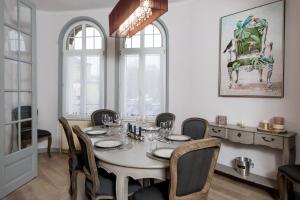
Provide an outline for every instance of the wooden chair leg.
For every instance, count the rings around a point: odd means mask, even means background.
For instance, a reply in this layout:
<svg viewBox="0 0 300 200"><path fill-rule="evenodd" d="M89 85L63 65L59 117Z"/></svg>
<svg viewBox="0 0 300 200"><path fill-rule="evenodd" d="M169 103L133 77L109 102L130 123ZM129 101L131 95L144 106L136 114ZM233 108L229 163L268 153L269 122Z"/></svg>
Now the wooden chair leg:
<svg viewBox="0 0 300 200"><path fill-rule="evenodd" d="M69 169L69 173L70 177L69 175L70 181L69 193L72 197L73 194L72 185L72 173L73 173L71 169Z"/></svg>
<svg viewBox="0 0 300 200"><path fill-rule="evenodd" d="M48 136L48 146L47 150L49 158L51 158L51 148L52 140L52 136L50 136L52 135Z"/></svg>
<svg viewBox="0 0 300 200"><path fill-rule="evenodd" d="M287 180L284 175L280 172L278 172L277 179L278 183L279 195L279 200L288 200L288 196L287 193L288 195L287 186Z"/></svg>
<svg viewBox="0 0 300 200"><path fill-rule="evenodd" d="M72 200L76 200L77 198L77 177L78 173L77 171L73 171L72 173L71 182L72 194L71 198Z"/></svg>

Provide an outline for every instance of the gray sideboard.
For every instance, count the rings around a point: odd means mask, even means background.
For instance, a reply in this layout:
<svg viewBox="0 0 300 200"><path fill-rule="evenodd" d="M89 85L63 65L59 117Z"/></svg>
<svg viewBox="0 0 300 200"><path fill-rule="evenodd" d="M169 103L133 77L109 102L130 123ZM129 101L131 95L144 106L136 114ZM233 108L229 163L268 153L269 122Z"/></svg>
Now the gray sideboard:
<svg viewBox="0 0 300 200"><path fill-rule="evenodd" d="M234 143L238 143L248 145L258 145L280 150L282 153L282 165L287 164L294 164L296 156L296 149L295 140L297 133L292 132L288 132L284 134L273 133L263 132L257 131L257 128L252 127L248 127L242 128L238 126L234 125L219 126L218 124L214 123L210 123L208 133L209 136L217 137ZM277 188L277 184L274 180L259 176L254 174L250 174L247 178L240 175L231 167L226 166L221 164L217 164L216 170L229 175L251 182L271 188Z"/></svg>

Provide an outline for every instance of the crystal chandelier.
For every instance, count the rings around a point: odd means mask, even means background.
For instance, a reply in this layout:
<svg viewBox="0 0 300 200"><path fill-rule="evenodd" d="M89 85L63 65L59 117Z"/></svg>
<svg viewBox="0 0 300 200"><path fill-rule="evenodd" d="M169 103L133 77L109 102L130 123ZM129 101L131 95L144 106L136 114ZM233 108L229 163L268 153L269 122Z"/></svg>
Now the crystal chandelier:
<svg viewBox="0 0 300 200"><path fill-rule="evenodd" d="M110 32L110 36L117 37L130 37L151 23L163 14L168 10L168 0L119 0L119 1L112 11L109 16Z"/></svg>

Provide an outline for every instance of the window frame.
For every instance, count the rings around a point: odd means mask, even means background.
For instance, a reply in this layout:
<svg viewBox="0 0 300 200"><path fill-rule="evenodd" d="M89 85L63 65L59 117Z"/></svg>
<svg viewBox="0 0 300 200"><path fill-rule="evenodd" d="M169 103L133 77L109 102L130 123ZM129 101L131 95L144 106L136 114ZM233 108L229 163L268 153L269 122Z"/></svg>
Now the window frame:
<svg viewBox="0 0 300 200"><path fill-rule="evenodd" d="M157 20L152 23L160 31L161 35L162 47L145 47L145 32L144 34L145 29L141 31L140 45L141 44L140 48L125 48L125 38L120 38L117 45L118 55L118 64L117 62L118 69L117 76L118 74L117 81L118 81L117 86L117 91L118 99L116 103L116 108L117 106L119 112L123 112L125 110L122 108L125 103L123 100L125 100L124 91L125 93L124 86L124 80L121 80L125 77L122 74L122 69L125 65L125 55L134 55L138 54L140 59L139 60L139 65L145 62L145 54L161 54L161 65L164 69L164 73L162 74L163 80L162 78L163 84L163 93L161 101L165 103L161 104L163 105L162 112L168 112L169 110L169 51L169 44L168 37L169 39L168 31L164 23L160 20ZM125 120L130 121L135 120L135 116L125 116ZM147 116L150 121L154 121L155 117L151 117ZM142 69L143 70L139 69L140 75L145 68L145 64ZM139 99L142 95L139 91ZM140 102L140 108L143 103Z"/></svg>
<svg viewBox="0 0 300 200"><path fill-rule="evenodd" d="M101 64L103 83L101 94L103 94L103 108L106 108L107 104L107 37L106 33L104 29L95 19L88 17L78 17L69 21L62 29L59 36L59 86L58 103L59 101L58 110L58 117L64 116L68 119L79 120L89 120L91 116L87 115L64 115L65 102L63 98L64 98L64 62L65 54L72 56L72 55L77 56L81 56L87 57L86 55L92 56L93 55L100 55L101 61L100 59ZM70 31L80 24L88 24L97 29L99 32L102 39L102 49L85 49L86 45L86 39L83 39L82 46L82 50L71 49L73 50L67 50L66 42L69 37ZM86 34L84 30L81 37L84 38ZM81 80L81 84L85 84L85 79ZM80 103L81 107L85 104L81 101ZM81 72L83 67L81 63ZM81 60L82 63L86 61ZM84 87L82 87L81 90L82 91ZM82 97L85 99L87 97Z"/></svg>

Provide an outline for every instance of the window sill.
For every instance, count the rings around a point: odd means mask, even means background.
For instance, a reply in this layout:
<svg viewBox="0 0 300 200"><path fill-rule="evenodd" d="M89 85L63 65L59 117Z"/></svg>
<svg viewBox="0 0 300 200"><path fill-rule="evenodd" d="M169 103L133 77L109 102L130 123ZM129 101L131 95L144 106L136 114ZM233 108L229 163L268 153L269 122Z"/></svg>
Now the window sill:
<svg viewBox="0 0 300 200"><path fill-rule="evenodd" d="M91 121L91 117L89 116L64 116L67 120L74 121Z"/></svg>

